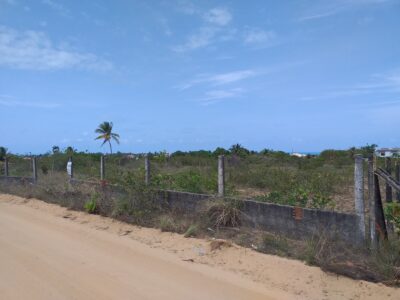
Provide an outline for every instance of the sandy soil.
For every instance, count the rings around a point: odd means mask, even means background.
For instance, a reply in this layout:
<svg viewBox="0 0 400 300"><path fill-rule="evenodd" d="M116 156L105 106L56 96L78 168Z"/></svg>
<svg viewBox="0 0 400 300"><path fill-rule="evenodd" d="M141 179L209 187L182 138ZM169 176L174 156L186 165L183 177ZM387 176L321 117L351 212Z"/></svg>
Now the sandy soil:
<svg viewBox="0 0 400 300"><path fill-rule="evenodd" d="M163 233L156 229L142 228L98 216L72 211L34 199L25 199L9 195L0 195L0 299L185 299L378 299L400 299L400 290L377 284L353 280L339 276L324 273L319 268L307 266L300 262L263 254L234 245L226 245L216 250L211 250L210 241L184 237L171 233Z"/></svg>

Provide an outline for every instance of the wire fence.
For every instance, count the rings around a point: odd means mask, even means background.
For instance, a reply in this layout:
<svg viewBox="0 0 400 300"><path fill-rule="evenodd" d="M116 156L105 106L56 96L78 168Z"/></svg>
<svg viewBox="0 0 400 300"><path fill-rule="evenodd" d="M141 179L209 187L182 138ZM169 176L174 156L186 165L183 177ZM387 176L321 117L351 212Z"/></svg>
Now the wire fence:
<svg viewBox="0 0 400 300"><path fill-rule="evenodd" d="M247 198L255 198L261 201L274 202L284 204L309 206L335 204L337 210L351 212L354 208L354 159L349 159L343 162L336 158L323 160L319 157L303 158L280 154L280 156L262 155L245 156L225 155L224 180L224 195ZM150 165L149 176L151 185L160 189L164 189L196 193L213 194L218 194L218 157L206 153L201 155L189 155L185 154L170 156L164 153L156 153L148 155ZM57 178L64 180L68 179L67 164L71 157L73 162L73 177L78 180L85 181L98 181L102 178L101 160L102 154L82 153L55 153L47 155L36 156L36 173L39 181L47 177ZM104 180L114 184L134 182L145 182L146 174L145 165L146 155L118 154L104 156ZM34 177L32 158L27 156L9 155L7 159L8 163L8 176ZM400 163L398 157L391 160L393 173L398 172ZM376 166L386 168L387 160L377 157ZM0 161L0 175L5 176L5 161ZM366 165L363 172L367 172Z"/></svg>

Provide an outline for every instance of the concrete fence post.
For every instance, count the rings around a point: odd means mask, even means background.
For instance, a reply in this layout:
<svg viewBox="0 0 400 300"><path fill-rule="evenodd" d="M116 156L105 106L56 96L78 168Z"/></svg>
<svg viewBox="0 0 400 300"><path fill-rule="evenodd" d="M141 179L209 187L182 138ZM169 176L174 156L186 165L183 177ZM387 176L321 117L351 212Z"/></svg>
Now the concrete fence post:
<svg viewBox="0 0 400 300"><path fill-rule="evenodd" d="M223 197L225 193L225 159L224 155L219 155L218 158L218 196Z"/></svg>
<svg viewBox="0 0 400 300"><path fill-rule="evenodd" d="M37 173L37 159L36 157L32 157L32 163L33 179L34 183L36 183L38 178Z"/></svg>
<svg viewBox="0 0 400 300"><path fill-rule="evenodd" d="M387 182L385 187L386 193L386 202L391 202L393 201L392 194L393 196L392 189L392 188ZM391 158L387 157L385 160L385 167L387 172L391 175L392 173L392 162Z"/></svg>
<svg viewBox="0 0 400 300"><path fill-rule="evenodd" d="M8 158L6 155L4 163L4 172L6 177L10 176L9 175L9 167Z"/></svg>
<svg viewBox="0 0 400 300"><path fill-rule="evenodd" d="M395 176L397 181L400 182L400 162L398 161L397 160L395 172ZM400 202L400 192L397 192L396 194L396 198L397 202Z"/></svg>
<svg viewBox="0 0 400 300"><path fill-rule="evenodd" d="M363 238L365 239L365 227L364 204L364 184L363 163L363 159L362 155L356 155L355 160L354 182L355 186L354 190L355 192L355 210L357 215L359 219L359 231Z"/></svg>
<svg viewBox="0 0 400 300"><path fill-rule="evenodd" d="M105 180L105 159L104 155L102 155L100 161L100 178L101 180Z"/></svg>
<svg viewBox="0 0 400 300"><path fill-rule="evenodd" d="M150 160L148 155L146 153L145 158L145 184L148 185L150 184Z"/></svg>
<svg viewBox="0 0 400 300"><path fill-rule="evenodd" d="M375 199L375 224L377 231L377 239L379 240L383 240L383 239L387 240L388 236L388 234L385 219L382 200L379 183L379 179L377 174L374 174Z"/></svg>
<svg viewBox="0 0 400 300"><path fill-rule="evenodd" d="M74 158L70 157L67 163L67 172L70 179L73 179L74 177L74 170L73 159Z"/></svg>
<svg viewBox="0 0 400 300"><path fill-rule="evenodd" d="M377 242L376 228L376 224L375 226L376 220L375 221L376 211L375 191L374 174L374 158L372 155L368 160L368 189L369 211L369 218L370 240L372 249L376 249L378 241Z"/></svg>

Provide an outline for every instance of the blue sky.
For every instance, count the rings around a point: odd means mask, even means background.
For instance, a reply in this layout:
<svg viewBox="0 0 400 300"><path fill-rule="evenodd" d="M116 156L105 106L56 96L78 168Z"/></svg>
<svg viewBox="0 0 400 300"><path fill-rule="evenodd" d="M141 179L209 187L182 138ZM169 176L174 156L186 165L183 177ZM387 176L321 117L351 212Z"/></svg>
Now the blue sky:
<svg viewBox="0 0 400 300"><path fill-rule="evenodd" d="M115 150L130 152L165 150L213 149L218 146L228 147L238 142L251 149L273 148L288 151L317 151L327 148L344 148L374 143L383 146L400 146L400 1L396 0L260 1L118 0L114 1L0 0L0 143L11 151L20 153L49 151L53 145L92 151L105 151L95 139L94 128L103 121L113 121L115 130L121 135L121 143Z"/></svg>

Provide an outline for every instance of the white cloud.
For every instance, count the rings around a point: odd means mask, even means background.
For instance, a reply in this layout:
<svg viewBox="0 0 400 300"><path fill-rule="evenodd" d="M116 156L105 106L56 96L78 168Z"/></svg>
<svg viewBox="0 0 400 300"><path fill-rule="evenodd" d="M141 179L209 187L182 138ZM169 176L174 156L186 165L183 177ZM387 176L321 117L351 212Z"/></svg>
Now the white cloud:
<svg viewBox="0 0 400 300"><path fill-rule="evenodd" d="M177 3L175 3L175 8L180 12L189 15L197 14L200 11L194 5L192 2L186 1L180 1Z"/></svg>
<svg viewBox="0 0 400 300"><path fill-rule="evenodd" d="M193 50L207 46L211 43L216 34L217 30L216 28L208 27L202 27L197 33L193 34L188 37L186 42L182 45L179 45L172 48L175 52L184 52L189 50Z"/></svg>
<svg viewBox="0 0 400 300"><path fill-rule="evenodd" d="M169 37L172 35L173 35L173 31L171 29L169 25L169 23L167 19L163 17L158 17L157 20L161 27L164 34Z"/></svg>
<svg viewBox="0 0 400 300"><path fill-rule="evenodd" d="M183 12L187 14L192 14L198 16L202 16L203 22L202 26L194 33L188 36L183 44L172 47L172 50L176 52L184 52L201 48L203 48L212 44L219 41L220 42L232 40L237 31L230 29L224 26L228 25L232 19L232 14L228 10L224 8L214 8L202 14L199 10L196 9L191 6L188 7L192 8ZM186 3L183 7L187 8Z"/></svg>
<svg viewBox="0 0 400 300"><path fill-rule="evenodd" d="M60 13L61 15L65 16L69 16L70 12L69 11L65 6L58 2L53 0L42 0L42 4L46 5L52 9Z"/></svg>
<svg viewBox="0 0 400 300"><path fill-rule="evenodd" d="M241 70L232 72L216 74L212 75L198 75L197 78L189 82L179 86L177 88L181 90L185 90L197 85L202 84L209 84L213 86L225 85L237 82L248 78L254 76L259 75L259 73L253 70L248 69L246 70Z"/></svg>
<svg viewBox="0 0 400 300"><path fill-rule="evenodd" d="M244 42L249 44L254 43L264 43L268 42L272 40L276 37L276 34L272 31L271 30L267 31L260 29L250 29L245 32L244 37Z"/></svg>
<svg viewBox="0 0 400 300"><path fill-rule="evenodd" d="M208 105L212 104L231 98L235 98L239 97L243 94L244 90L241 88L235 88L231 89L227 89L221 90L223 89L217 90L212 90L208 91L205 93L205 97L201 99L202 104L204 105Z"/></svg>
<svg viewBox="0 0 400 300"><path fill-rule="evenodd" d="M69 50L59 46L54 45L45 33L31 30L23 31L19 31L6 27L0 26L0 66L5 66L20 69L45 70L64 69L72 68L81 69L103 71L111 70L113 66L111 62L100 58L93 54Z"/></svg>
<svg viewBox="0 0 400 300"><path fill-rule="evenodd" d="M379 74L375 74L371 75L369 80L363 83L355 84L351 86L345 87L341 87L328 90L316 96L307 96L299 98L302 101L311 101L331 99L355 97L363 95L373 95L378 93L381 98L384 93L391 96L400 94L400 71L392 71L387 73Z"/></svg>
<svg viewBox="0 0 400 300"><path fill-rule="evenodd" d="M220 26L224 26L230 23L232 19L232 15L231 14L227 9L223 8L214 8L205 13L204 16L204 20L207 22Z"/></svg>
<svg viewBox="0 0 400 300"><path fill-rule="evenodd" d="M210 77L208 81L212 82L216 85L221 85L235 82L240 81L249 77L254 76L258 73L252 70L240 70L240 71L218 74Z"/></svg>
<svg viewBox="0 0 400 300"><path fill-rule="evenodd" d="M352 89L356 91L360 91L373 92L377 91L382 92L400 92L400 70L394 70L389 72L371 75L369 81L364 83L355 85Z"/></svg>
<svg viewBox="0 0 400 300"><path fill-rule="evenodd" d="M42 102L26 101L21 101L14 98L10 96L4 95L0 95L0 106L13 107L20 107L39 108L43 108L48 109L60 107L61 105L57 103Z"/></svg>
<svg viewBox="0 0 400 300"><path fill-rule="evenodd" d="M306 21L328 17L350 10L370 5L375 5L387 3L394 1L392 0L333 0L331 1L319 2L318 4L310 7L307 12L303 13L303 15L297 20L302 21Z"/></svg>

